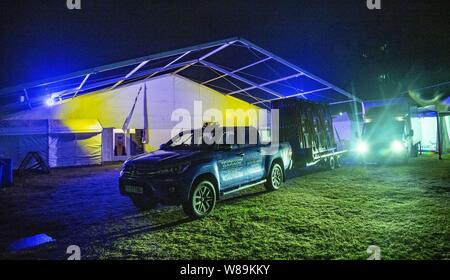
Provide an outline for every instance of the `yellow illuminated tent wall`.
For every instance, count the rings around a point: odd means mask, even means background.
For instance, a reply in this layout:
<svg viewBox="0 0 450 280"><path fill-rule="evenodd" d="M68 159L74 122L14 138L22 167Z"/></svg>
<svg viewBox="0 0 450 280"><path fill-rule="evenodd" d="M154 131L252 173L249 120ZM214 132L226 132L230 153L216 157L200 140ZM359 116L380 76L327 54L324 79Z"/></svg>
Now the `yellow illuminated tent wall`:
<svg viewBox="0 0 450 280"><path fill-rule="evenodd" d="M81 133L85 126L89 125L89 121L84 123L78 120L98 120L103 130L108 129L121 129L135 102L136 96L142 86L142 90L138 98L128 129L144 129L144 83L147 88L147 101L148 121L149 143L145 146L146 151L154 150L170 138L172 129L179 122L171 120L172 112L178 109L183 109L192 113L192 120L196 119L200 124L204 121L214 121L229 125L257 125L257 120L249 109L259 110L260 108L238 99L225 95L187 79L177 75L168 74L144 82L140 82L112 90L105 90L84 95L81 95L50 107L42 107L10 115L7 120L38 120L43 119L58 120L71 130ZM202 114L209 109L217 109L223 114L221 119L209 119ZM109 160L107 155L111 151L106 151L109 139L103 139L103 160ZM201 101L202 113L194 115L194 101ZM225 114L228 109L240 109L237 115L233 116ZM93 143L86 140L78 143L89 145ZM103 138L112 136L103 133ZM86 153L90 148L86 147Z"/></svg>

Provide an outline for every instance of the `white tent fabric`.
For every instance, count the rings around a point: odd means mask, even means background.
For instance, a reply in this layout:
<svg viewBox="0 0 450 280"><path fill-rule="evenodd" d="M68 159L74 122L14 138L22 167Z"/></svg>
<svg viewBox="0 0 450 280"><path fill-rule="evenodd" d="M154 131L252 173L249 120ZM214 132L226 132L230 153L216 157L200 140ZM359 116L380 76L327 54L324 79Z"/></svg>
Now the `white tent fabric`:
<svg viewBox="0 0 450 280"><path fill-rule="evenodd" d="M18 168L21 162L30 151L38 152L44 161L48 164L48 138L47 134L48 130L48 124L47 120L27 120L7 121L0 121L0 158L5 158L12 159L14 169Z"/></svg>
<svg viewBox="0 0 450 280"><path fill-rule="evenodd" d="M437 152L438 150L438 133L437 120L435 116L429 116L425 117L412 117L412 128L414 131L414 142L421 142L422 148L423 150ZM450 153L450 116L441 116L440 119L441 141L443 153Z"/></svg>
<svg viewBox="0 0 450 280"><path fill-rule="evenodd" d="M102 128L97 120L82 120L73 119L69 120L5 120L0 122L0 158L8 158L13 160L13 168L17 169L22 161L29 152L38 152L44 161L51 167L59 167L81 165L101 164L102 160L101 149L101 134Z"/></svg>
<svg viewBox="0 0 450 280"><path fill-rule="evenodd" d="M450 116L448 115L446 116L441 116L440 119L440 123L441 137L442 137L441 141L442 149L442 153L450 153Z"/></svg>
<svg viewBox="0 0 450 280"><path fill-rule="evenodd" d="M352 121L347 112L342 113L344 114L333 117L333 123L336 142L342 146L338 148L346 149L350 148L352 142L356 140L356 135L358 135L358 124L356 121Z"/></svg>
<svg viewBox="0 0 450 280"><path fill-rule="evenodd" d="M101 136L102 128L97 120L87 119L70 119L66 120L49 120L48 133L49 159L49 163L50 167L61 167L83 165L90 165L101 164L102 160L102 138Z"/></svg>
<svg viewBox="0 0 450 280"><path fill-rule="evenodd" d="M148 142L145 147L147 151L156 149L171 138L171 131L178 122L172 119L172 113L180 109L196 114L191 115L192 120L201 119L197 123L201 126L206 119L202 120L202 114L213 107L224 113L228 109L260 109L260 108L230 96L225 95L187 79L176 75L163 75L146 81L147 91L147 98L145 98L143 83L139 82L109 91L96 92L80 96L49 107L40 107L12 114L7 117L11 120L18 120L40 119L44 116L50 119L61 119L65 120L76 119L97 119L103 128L123 128L124 122L135 104L133 115L129 121L128 128L143 129L148 126ZM194 101L201 101L200 111L196 111ZM141 87L143 92L139 95L135 103L135 98ZM257 120L249 119L249 123L255 125ZM149 111L145 114L145 103Z"/></svg>
<svg viewBox="0 0 450 280"><path fill-rule="evenodd" d="M149 79L144 82L137 82L112 90L107 90L95 92L58 102L52 106L44 106L18 112L8 115L7 120L11 123L4 130L21 137L33 130L41 130L43 140L31 147L35 149L42 148L41 154L51 167L55 167L100 164L104 162L124 159L114 155L114 147L115 136L123 127L126 120L128 130L123 133L146 129L146 142L144 147L145 151L157 150L161 144L166 142L171 138L173 130L182 120L192 124L194 128L198 128L208 121L216 121L222 124L234 125L238 119L246 120L241 125L257 125L257 120L249 110L259 110L260 108L234 97L222 94L210 88L177 75L168 74ZM28 122L34 120L42 122L42 128L13 128L20 122ZM6 156L13 159L16 165L20 162L24 156L9 152ZM130 152L126 156L131 155L132 135L126 135L126 149ZM216 109L220 114L216 120L206 113L212 109ZM235 116L226 114L229 109L238 110L239 118ZM188 116L179 115L179 111L187 112ZM142 92L138 95L140 88ZM0 136L2 130L0 126Z"/></svg>
<svg viewBox="0 0 450 280"><path fill-rule="evenodd" d="M50 167L62 167L71 166L90 165L101 164L102 160L101 145L101 133L65 133L63 134L49 134L48 142L49 148L49 163Z"/></svg>
<svg viewBox="0 0 450 280"><path fill-rule="evenodd" d="M437 151L437 123L435 117L411 117L411 125L414 132L413 141L415 143L420 142L423 150L428 151Z"/></svg>
<svg viewBox="0 0 450 280"><path fill-rule="evenodd" d="M47 120L17 120L13 122L6 120L0 120L0 135L3 136L32 135L47 134L48 128L48 124Z"/></svg>
<svg viewBox="0 0 450 280"><path fill-rule="evenodd" d="M113 155L114 151L113 142L110 140L113 139L113 128L103 128L102 135L102 161L104 162L108 162L113 161Z"/></svg>
<svg viewBox="0 0 450 280"><path fill-rule="evenodd" d="M102 127L99 122L95 119L67 119L63 120L55 119L48 119L48 132L51 134L75 133L102 133Z"/></svg>

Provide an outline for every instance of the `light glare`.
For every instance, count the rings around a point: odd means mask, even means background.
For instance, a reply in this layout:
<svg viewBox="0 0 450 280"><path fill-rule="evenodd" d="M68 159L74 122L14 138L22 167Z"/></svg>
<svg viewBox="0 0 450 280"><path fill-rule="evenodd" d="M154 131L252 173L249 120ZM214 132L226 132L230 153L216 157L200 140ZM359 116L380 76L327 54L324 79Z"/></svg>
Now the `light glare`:
<svg viewBox="0 0 450 280"><path fill-rule="evenodd" d="M403 151L404 148L403 143L398 140L394 140L396 141L393 141L391 145L391 149L395 152L399 152Z"/></svg>
<svg viewBox="0 0 450 280"><path fill-rule="evenodd" d="M368 151L368 147L367 143L366 143L362 141L360 142L359 142L356 148L357 152L361 154L363 154L367 152Z"/></svg>

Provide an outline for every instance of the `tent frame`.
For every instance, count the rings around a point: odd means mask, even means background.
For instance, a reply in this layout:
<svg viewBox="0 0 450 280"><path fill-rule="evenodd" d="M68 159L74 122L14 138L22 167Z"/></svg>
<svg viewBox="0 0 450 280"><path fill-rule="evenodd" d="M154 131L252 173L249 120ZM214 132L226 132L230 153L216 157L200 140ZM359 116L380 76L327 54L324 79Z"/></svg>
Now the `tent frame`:
<svg viewBox="0 0 450 280"><path fill-rule="evenodd" d="M0 90L0 96L20 92L25 92L25 98L29 108L33 108L29 97L29 90L35 88L42 88L49 87L57 83L83 78L82 82L74 88L70 87L52 94L56 98L74 98L81 94L96 90L113 90L128 82L132 81L140 74L140 80L147 80L163 72L172 71L172 74L177 74L191 67L199 65L208 68L217 73L216 77L198 82L202 85L214 88L211 83L220 79L233 78L249 86L222 93L230 96L244 93L256 100L253 104L258 105L285 98L297 97L308 99L308 95L320 92L329 91L339 94L345 100L338 100L334 98L328 98L336 101L326 103L333 105L352 102L360 104L364 108L363 100L348 92L316 76L264 49L245 39L236 37L194 46L142 57L76 72L51 79L47 79L7 88ZM264 55L256 61L238 68L229 70L206 59L219 53L230 46L237 46L247 48L254 53L258 53ZM273 61L295 72L287 76L276 76L262 83L255 82L242 76L239 72L262 64L269 61ZM305 77L310 80L319 83L322 87L285 95L267 87L267 86L299 77ZM114 77L86 86L87 81L92 79L95 74L102 73L112 70L118 70L132 66L136 66L118 77ZM140 70L150 62L168 58L172 58L168 63L161 67L156 67L145 71ZM190 54L205 50L209 51L200 57L180 62L179 61ZM266 98L252 96L248 91L257 89L270 95Z"/></svg>

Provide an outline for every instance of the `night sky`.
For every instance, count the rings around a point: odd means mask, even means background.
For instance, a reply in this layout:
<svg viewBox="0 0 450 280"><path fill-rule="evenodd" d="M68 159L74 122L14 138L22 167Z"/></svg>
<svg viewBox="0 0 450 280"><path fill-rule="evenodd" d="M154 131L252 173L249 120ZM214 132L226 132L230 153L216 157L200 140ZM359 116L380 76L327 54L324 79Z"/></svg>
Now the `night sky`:
<svg viewBox="0 0 450 280"><path fill-rule="evenodd" d="M441 82L450 81L450 1L406 1L382 0L382 11L367 10L365 0L334 1L330 0L258 1L243 0L213 1L197 1L82 0L82 10L67 10L66 0L7 0L0 3L1 63L0 88L38 80L132 58L235 36L243 37L315 74L365 99L393 96L408 89L422 87Z"/></svg>

